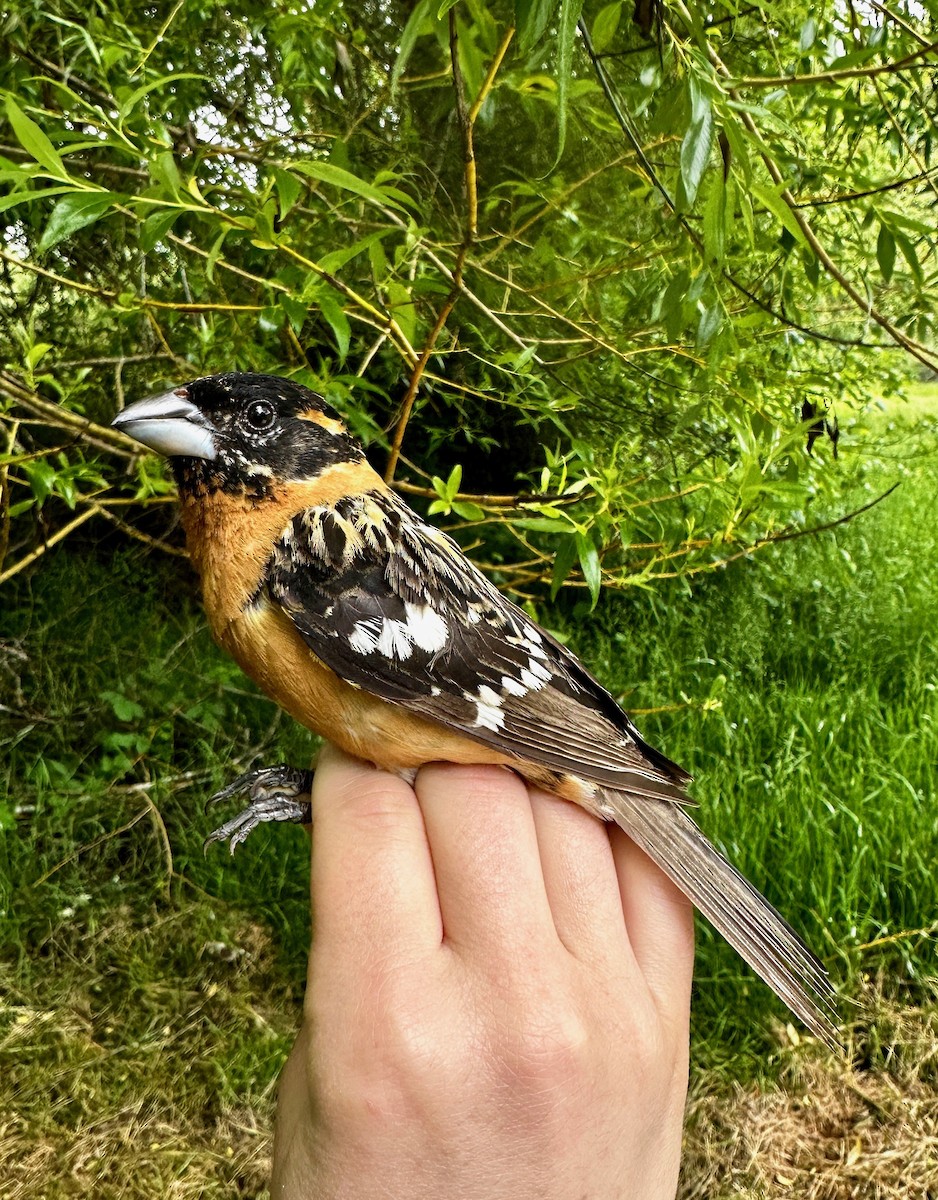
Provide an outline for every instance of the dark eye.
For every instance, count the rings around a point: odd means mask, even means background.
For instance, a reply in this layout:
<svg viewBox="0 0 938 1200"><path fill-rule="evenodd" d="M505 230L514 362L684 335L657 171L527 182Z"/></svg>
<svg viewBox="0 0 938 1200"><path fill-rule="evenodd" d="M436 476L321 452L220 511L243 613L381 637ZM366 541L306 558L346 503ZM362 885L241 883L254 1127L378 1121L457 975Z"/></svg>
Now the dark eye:
<svg viewBox="0 0 938 1200"><path fill-rule="evenodd" d="M266 431L272 428L276 419L276 410L269 401L257 400L248 404L244 411L244 419L249 427L254 431L261 432Z"/></svg>

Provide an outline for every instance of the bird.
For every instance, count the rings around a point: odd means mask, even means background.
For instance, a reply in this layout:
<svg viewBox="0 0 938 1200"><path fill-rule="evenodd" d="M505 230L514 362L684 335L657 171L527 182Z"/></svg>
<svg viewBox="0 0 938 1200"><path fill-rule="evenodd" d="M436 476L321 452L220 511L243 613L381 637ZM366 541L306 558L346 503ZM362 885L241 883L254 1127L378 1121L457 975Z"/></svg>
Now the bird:
<svg viewBox="0 0 938 1200"><path fill-rule="evenodd" d="M274 375L234 371L200 378L129 405L112 421L115 428L171 460L189 554L198 573L211 634L261 689L297 721L350 754L410 779L427 762L496 764L618 826L647 853L812 1032L831 1048L839 1047L834 988L823 965L783 917L708 840L689 814L688 773L649 744L611 695L572 653L496 588L446 533L420 518L375 471L339 413L301 383ZM231 852L259 825L268 821L310 822L311 771L281 765L251 769L211 798L217 803L245 793L248 806L213 832L207 841L228 841Z"/></svg>

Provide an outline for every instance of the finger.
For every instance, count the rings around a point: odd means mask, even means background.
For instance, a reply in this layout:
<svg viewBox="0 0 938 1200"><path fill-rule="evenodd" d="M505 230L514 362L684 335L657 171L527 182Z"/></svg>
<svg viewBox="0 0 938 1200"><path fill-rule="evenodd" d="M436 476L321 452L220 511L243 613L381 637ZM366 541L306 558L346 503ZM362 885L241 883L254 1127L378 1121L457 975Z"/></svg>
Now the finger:
<svg viewBox="0 0 938 1200"><path fill-rule="evenodd" d="M622 960L629 952L615 863L606 825L575 804L540 790L532 789L531 802L545 886L555 927L562 943L578 960L607 963Z"/></svg>
<svg viewBox="0 0 938 1200"><path fill-rule="evenodd" d="M661 1013L675 1020L687 1021L694 957L693 905L655 863L620 829L614 828L610 834L613 853L617 868L622 907L629 939L639 967Z"/></svg>
<svg viewBox="0 0 938 1200"><path fill-rule="evenodd" d="M440 947L442 927L433 869L422 814L413 790L403 779L345 755L328 745L319 759L312 791L313 824L311 890L314 924L314 942L317 954L338 954L350 963L374 964Z"/></svg>
<svg viewBox="0 0 938 1200"><path fill-rule="evenodd" d="M476 956L500 971L505 962L543 952L545 944L555 949L559 946L547 900L528 788L513 772L497 767L430 764L419 771L414 784L423 814L433 861L445 936L461 953Z"/></svg>

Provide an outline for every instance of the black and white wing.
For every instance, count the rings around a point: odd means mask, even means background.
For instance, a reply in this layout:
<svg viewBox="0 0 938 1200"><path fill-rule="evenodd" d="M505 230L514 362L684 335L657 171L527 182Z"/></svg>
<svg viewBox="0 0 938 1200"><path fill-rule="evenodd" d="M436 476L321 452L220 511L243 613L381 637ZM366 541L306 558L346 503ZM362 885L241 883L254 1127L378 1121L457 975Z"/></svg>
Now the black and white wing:
<svg viewBox="0 0 938 1200"><path fill-rule="evenodd" d="M424 523L391 494L377 491L300 513L283 534L269 562L265 583L268 595L284 609L311 650L344 680L508 753L599 785L603 815L614 820L654 859L804 1022L831 1047L837 1046L832 988L823 967L779 914L711 844L681 808L688 775L648 745L608 693L570 653L497 592L448 537Z"/></svg>
<svg viewBox="0 0 938 1200"><path fill-rule="evenodd" d="M375 491L298 513L281 536L268 564L264 585L270 597L284 609L311 650L340 677L392 703L402 705L500 750L605 786L687 803L682 786L690 777L647 744L613 699L571 654L506 599L473 566L449 537L423 522L391 493Z"/></svg>

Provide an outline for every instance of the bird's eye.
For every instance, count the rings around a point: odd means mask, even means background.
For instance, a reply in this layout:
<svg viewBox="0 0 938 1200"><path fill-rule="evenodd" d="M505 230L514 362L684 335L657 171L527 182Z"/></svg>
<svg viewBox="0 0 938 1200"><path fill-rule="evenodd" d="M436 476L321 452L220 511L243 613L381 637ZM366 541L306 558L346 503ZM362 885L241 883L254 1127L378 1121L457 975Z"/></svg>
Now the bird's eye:
<svg viewBox="0 0 938 1200"><path fill-rule="evenodd" d="M276 419L276 411L273 405L268 401L256 400L248 404L244 411L244 419L252 431L263 432L272 428Z"/></svg>

